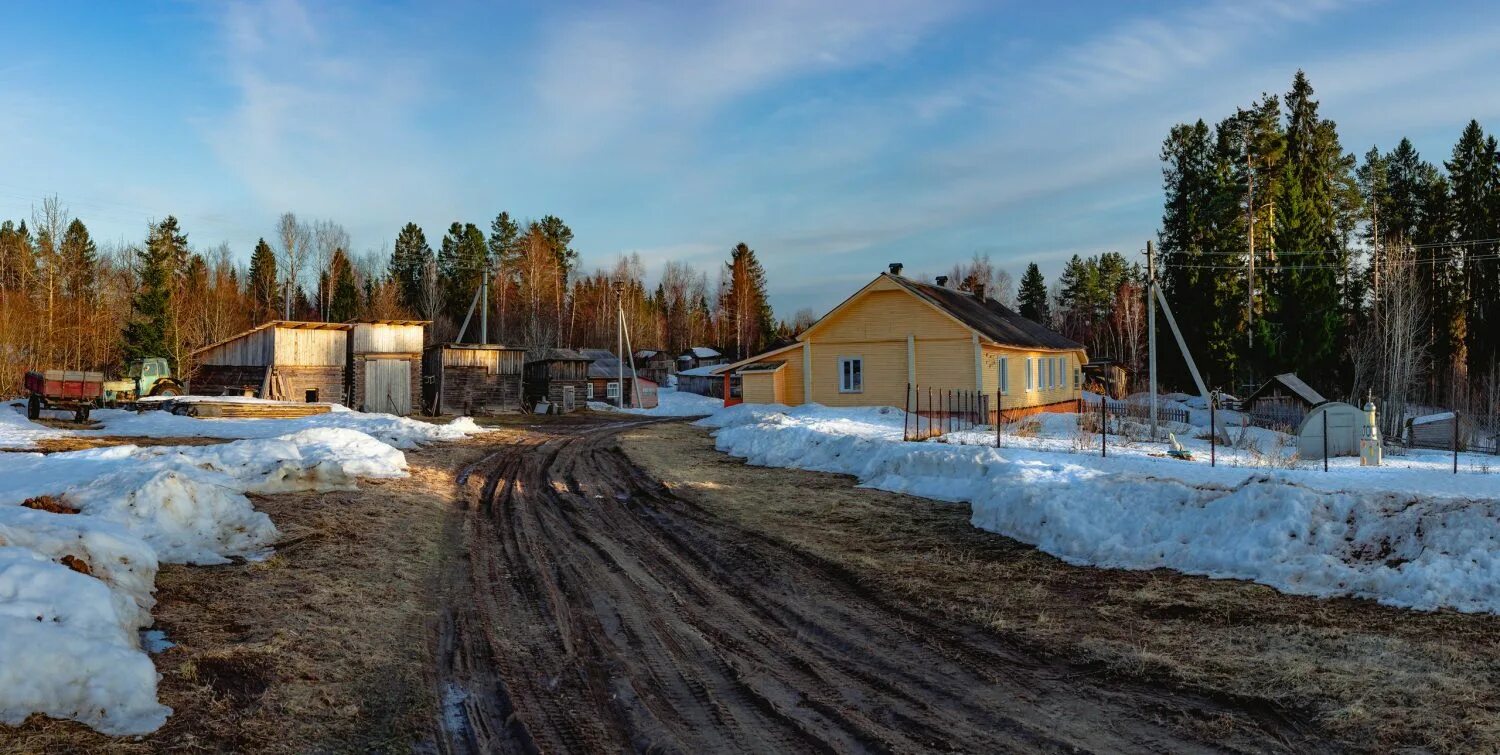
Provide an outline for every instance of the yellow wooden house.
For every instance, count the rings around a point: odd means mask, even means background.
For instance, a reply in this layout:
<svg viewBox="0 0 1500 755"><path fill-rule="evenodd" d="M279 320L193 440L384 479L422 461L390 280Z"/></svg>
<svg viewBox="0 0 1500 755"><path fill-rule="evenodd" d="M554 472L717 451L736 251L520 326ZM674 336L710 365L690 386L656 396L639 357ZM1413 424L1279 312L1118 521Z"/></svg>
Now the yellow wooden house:
<svg viewBox="0 0 1500 755"><path fill-rule="evenodd" d="M987 397L992 413L997 405L1010 417L1048 410L1073 410L1081 394L1081 367L1087 360L1083 346L1013 311L980 292L971 293L948 287L941 276L936 286L902 277L899 265L891 265L891 272L881 274L798 336L795 343L719 368L720 375L739 377L743 402L797 405L810 402L831 406L908 406L908 390L971 391Z"/></svg>

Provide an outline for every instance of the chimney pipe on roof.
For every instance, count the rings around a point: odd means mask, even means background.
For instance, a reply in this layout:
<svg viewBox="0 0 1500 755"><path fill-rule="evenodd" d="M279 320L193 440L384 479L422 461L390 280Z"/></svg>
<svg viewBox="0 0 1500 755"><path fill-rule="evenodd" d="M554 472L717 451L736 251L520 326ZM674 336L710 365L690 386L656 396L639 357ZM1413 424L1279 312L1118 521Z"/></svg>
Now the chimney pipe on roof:
<svg viewBox="0 0 1500 755"><path fill-rule="evenodd" d="M936 276L935 280L938 287L947 288L948 276Z"/></svg>
<svg viewBox="0 0 1500 755"><path fill-rule="evenodd" d="M984 283L980 282L974 284L973 291L974 294L977 299L982 302L986 300L986 287Z"/></svg>
<svg viewBox="0 0 1500 755"><path fill-rule="evenodd" d="M889 274L895 276L900 276L904 267L902 263L889 263Z"/></svg>

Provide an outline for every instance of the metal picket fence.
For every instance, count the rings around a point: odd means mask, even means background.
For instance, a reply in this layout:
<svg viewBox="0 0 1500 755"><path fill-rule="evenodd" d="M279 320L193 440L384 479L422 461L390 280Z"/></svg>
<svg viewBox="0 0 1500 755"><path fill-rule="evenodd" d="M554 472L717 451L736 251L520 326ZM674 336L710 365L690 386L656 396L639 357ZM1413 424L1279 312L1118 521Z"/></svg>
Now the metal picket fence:
<svg viewBox="0 0 1500 755"><path fill-rule="evenodd" d="M950 432L969 430L989 422L990 412L990 397L977 391L951 388L938 388L908 384L907 388L903 437L906 441L918 441L940 436Z"/></svg>

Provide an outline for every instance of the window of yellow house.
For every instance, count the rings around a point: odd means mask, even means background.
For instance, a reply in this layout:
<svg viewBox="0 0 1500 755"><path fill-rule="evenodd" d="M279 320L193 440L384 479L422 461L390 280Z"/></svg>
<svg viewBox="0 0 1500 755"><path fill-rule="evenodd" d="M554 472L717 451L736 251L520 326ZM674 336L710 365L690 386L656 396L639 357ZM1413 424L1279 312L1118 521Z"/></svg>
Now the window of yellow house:
<svg viewBox="0 0 1500 755"><path fill-rule="evenodd" d="M857 393L862 392L862 358L854 357L841 357L839 361L840 369L840 393Z"/></svg>
<svg viewBox="0 0 1500 755"><path fill-rule="evenodd" d="M1025 364L1026 368L1025 385L1027 392L1034 390L1034 383L1033 368L1034 358L1027 356Z"/></svg>
<svg viewBox="0 0 1500 755"><path fill-rule="evenodd" d="M1008 394L1008 358L1003 356L998 359L999 378L998 385L1001 394Z"/></svg>

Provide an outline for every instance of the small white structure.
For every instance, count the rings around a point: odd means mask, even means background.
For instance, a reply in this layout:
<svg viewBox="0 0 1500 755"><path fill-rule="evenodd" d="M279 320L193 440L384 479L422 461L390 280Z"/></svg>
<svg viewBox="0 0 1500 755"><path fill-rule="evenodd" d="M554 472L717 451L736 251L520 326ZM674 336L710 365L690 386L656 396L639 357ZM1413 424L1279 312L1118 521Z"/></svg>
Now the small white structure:
<svg viewBox="0 0 1500 755"><path fill-rule="evenodd" d="M1324 448L1325 415L1327 438L1326 448L1329 456L1355 456L1360 454L1360 441L1363 435L1364 413L1358 408L1345 402L1327 402L1312 409L1300 425L1298 432L1299 437L1298 450L1301 459L1323 459Z"/></svg>
<svg viewBox="0 0 1500 755"><path fill-rule="evenodd" d="M1362 434L1360 445L1361 466L1380 466L1382 462L1383 452L1377 421L1376 410L1373 400L1368 400L1363 410L1362 425Z"/></svg>

